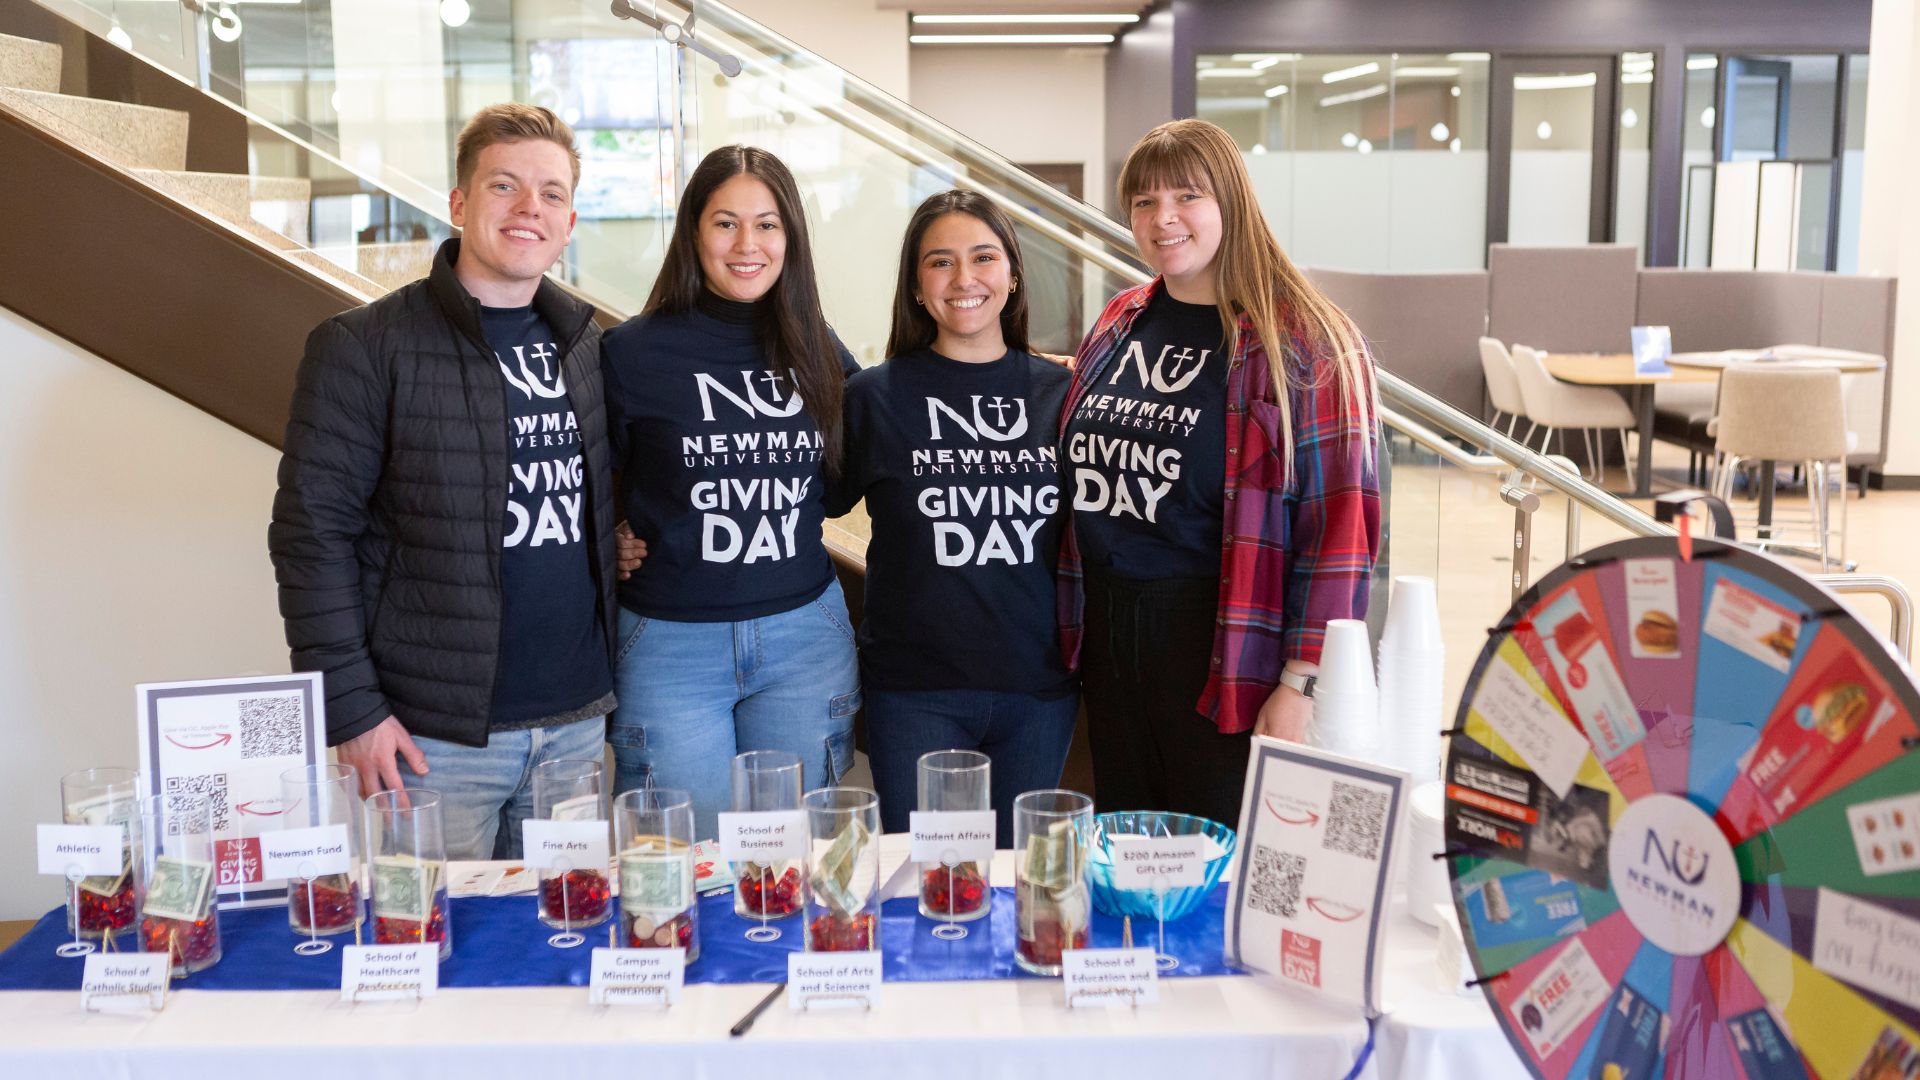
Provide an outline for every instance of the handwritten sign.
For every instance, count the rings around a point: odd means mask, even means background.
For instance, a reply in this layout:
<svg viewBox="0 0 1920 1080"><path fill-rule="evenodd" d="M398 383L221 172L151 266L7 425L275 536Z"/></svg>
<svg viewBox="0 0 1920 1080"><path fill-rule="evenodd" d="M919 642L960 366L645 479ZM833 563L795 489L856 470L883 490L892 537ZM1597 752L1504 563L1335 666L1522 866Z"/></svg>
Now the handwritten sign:
<svg viewBox="0 0 1920 1080"><path fill-rule="evenodd" d="M1571 788L1588 751L1588 742L1548 697L1543 697L1507 662L1497 657L1487 668L1471 707L1478 712L1557 796L1564 798Z"/></svg>
<svg viewBox="0 0 1920 1080"><path fill-rule="evenodd" d="M325 875L348 873L352 869L347 825L337 824L285 830L262 834L260 838L263 872L266 878L291 879L310 879Z"/></svg>
<svg viewBox="0 0 1920 1080"><path fill-rule="evenodd" d="M1920 920L1852 896L1821 888L1817 897L1812 960L1816 968L1856 986L1920 1009Z"/></svg>
<svg viewBox="0 0 1920 1080"><path fill-rule="evenodd" d="M596 1005L672 1005L680 999L684 983L686 952L681 948L653 949L618 949L602 947L593 950L589 1002Z"/></svg>
<svg viewBox="0 0 1920 1080"><path fill-rule="evenodd" d="M928 864L956 864L966 862L986 862L992 860L996 843L996 815L992 810L980 811L913 811L910 815L911 843L909 861Z"/></svg>
<svg viewBox="0 0 1920 1080"><path fill-rule="evenodd" d="M1062 977L1066 1003L1070 1007L1154 1004L1158 1002L1158 975L1154 950L1145 948L1128 949L1083 949L1062 951Z"/></svg>
<svg viewBox="0 0 1920 1080"><path fill-rule="evenodd" d="M763 811L759 812L724 812L717 815L722 857L730 862L769 862L807 857L809 842L807 819L803 811Z"/></svg>
<svg viewBox="0 0 1920 1080"><path fill-rule="evenodd" d="M40 824L37 828L39 874L93 876L119 875L124 865L124 827L115 825L95 826L55 824Z"/></svg>
<svg viewBox="0 0 1920 1080"><path fill-rule="evenodd" d="M427 942L398 945L357 945L343 947L342 999L350 1003L386 1000L420 999L433 996L438 988L438 943Z"/></svg>
<svg viewBox="0 0 1920 1080"><path fill-rule="evenodd" d="M542 869L606 868L610 858L610 845L607 822L603 821L564 821L540 819L528 819L522 824L524 860L531 866Z"/></svg>
<svg viewBox="0 0 1920 1080"><path fill-rule="evenodd" d="M787 995L791 1011L804 1011L815 1008L854 1007L872 1008L878 1004L882 981L882 959L879 951L850 951L846 952L797 952L789 954Z"/></svg>

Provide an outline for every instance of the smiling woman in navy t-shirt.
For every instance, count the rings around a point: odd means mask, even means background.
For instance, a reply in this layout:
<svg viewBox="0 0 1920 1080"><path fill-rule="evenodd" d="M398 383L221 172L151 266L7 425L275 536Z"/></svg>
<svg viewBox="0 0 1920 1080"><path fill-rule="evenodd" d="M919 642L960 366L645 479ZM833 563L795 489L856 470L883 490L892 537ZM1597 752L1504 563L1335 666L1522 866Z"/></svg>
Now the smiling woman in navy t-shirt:
<svg viewBox="0 0 1920 1080"><path fill-rule="evenodd" d="M829 512L843 512L864 496L872 523L860 648L872 765L886 831L906 831L916 800L916 761L923 752L975 748L991 758L991 794L1003 845L1011 840L1011 800L1020 793L1057 784L1071 738L1078 704L1074 681L1062 664L1053 628L1054 564L1063 516L1055 437L1068 380L1067 369L1029 353L1021 254L1010 220L979 193L955 190L928 198L911 219L903 245L887 362L854 375L846 387L847 469Z"/></svg>
<svg viewBox="0 0 1920 1080"><path fill-rule="evenodd" d="M833 784L852 765L852 719L859 706L857 664L845 600L822 539L826 483L839 472L843 381L853 363L822 317L801 202L791 174L772 153L732 145L709 153L690 178L661 272L643 313L605 335L603 353L612 436L628 521L649 550L645 565L621 585L615 660L616 708L609 727L620 791L653 783L692 792L698 836L716 836L716 815L729 801L731 758L740 750L785 749L801 756L808 788Z"/></svg>

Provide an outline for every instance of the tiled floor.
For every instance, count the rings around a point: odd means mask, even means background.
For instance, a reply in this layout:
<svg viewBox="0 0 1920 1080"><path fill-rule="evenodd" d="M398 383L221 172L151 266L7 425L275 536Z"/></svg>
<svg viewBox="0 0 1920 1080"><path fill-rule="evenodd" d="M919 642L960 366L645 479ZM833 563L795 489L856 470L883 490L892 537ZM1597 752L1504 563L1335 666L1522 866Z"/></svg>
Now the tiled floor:
<svg viewBox="0 0 1920 1080"><path fill-rule="evenodd" d="M1396 461L1389 512L1393 573L1433 575L1438 583L1442 628L1447 650L1447 701L1456 703L1490 628L1511 603L1514 511L1499 498L1500 474L1471 474L1459 468ZM1849 557L1858 563L1858 572L1890 576L1920 587L1920 546L1912 539L1920 533L1920 493L1875 491L1849 502ZM1534 516L1529 583L1558 565L1566 558L1565 499L1548 492ZM1580 551L1629 534L1589 513L1581 515L1578 547ZM1685 479L1685 452L1662 446L1655 450L1656 473L1675 484ZM1887 604L1876 596L1847 597L1866 624L1884 631L1888 623ZM1805 512L1804 494L1783 489L1776 500L1781 513ZM1810 574L1820 573L1817 561L1787 558L1788 564ZM1625 477L1616 469L1606 478L1608 487L1625 487ZM1735 513L1751 516L1753 503L1747 498L1735 503ZM1636 504L1651 514L1651 503ZM1744 522L1741 537L1752 535ZM1404 444L1395 455L1405 458Z"/></svg>

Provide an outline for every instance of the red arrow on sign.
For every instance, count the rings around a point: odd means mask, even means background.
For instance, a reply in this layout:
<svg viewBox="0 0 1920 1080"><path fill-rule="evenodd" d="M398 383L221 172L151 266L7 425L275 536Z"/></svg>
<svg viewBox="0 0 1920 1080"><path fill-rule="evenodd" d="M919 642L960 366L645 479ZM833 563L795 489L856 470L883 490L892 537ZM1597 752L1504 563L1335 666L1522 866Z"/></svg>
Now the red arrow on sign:
<svg viewBox="0 0 1920 1080"><path fill-rule="evenodd" d="M1280 811L1272 799L1268 797L1265 801L1267 808L1276 818L1284 823L1296 825L1315 825L1319 820L1319 815L1307 810L1305 818L1298 818L1290 817Z"/></svg>
<svg viewBox="0 0 1920 1080"><path fill-rule="evenodd" d="M270 811L262 811L250 808L254 806L255 800L236 804L234 805L235 812L257 816L276 816L285 812L283 808Z"/></svg>
<svg viewBox="0 0 1920 1080"><path fill-rule="evenodd" d="M231 741L233 737L231 733L221 733L210 742L203 745L197 745L182 743L170 736L166 736L167 740L175 745L184 749L193 750L207 749L225 744Z"/></svg>
<svg viewBox="0 0 1920 1080"><path fill-rule="evenodd" d="M1347 922L1355 920L1365 913L1364 909L1354 908L1348 905L1309 896L1305 901L1308 907L1329 920L1339 922Z"/></svg>

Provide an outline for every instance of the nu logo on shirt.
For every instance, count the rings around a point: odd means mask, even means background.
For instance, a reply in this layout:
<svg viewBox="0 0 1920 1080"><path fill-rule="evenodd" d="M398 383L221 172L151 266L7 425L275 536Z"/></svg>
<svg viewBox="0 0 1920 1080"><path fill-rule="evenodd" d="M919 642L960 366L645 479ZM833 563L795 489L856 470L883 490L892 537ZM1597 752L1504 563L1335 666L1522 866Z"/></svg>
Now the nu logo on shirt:
<svg viewBox="0 0 1920 1080"><path fill-rule="evenodd" d="M931 397L927 398L931 441L942 441L941 413L945 413L949 421L956 425L975 441L983 439L1002 442L1016 440L1028 431L1028 422L1025 399L1009 399L996 395L983 403L983 395L972 395L972 418L971 422L942 401ZM1016 413L1010 424L1006 416L1010 409ZM987 419L985 413L993 413L993 420Z"/></svg>
<svg viewBox="0 0 1920 1080"><path fill-rule="evenodd" d="M1145 361L1143 345L1139 341L1128 342L1126 350L1109 381L1109 385L1117 384L1125 373L1129 362L1134 365L1140 384L1164 394L1176 394L1191 384L1203 368L1212 350L1202 349L1190 368L1184 366L1193 359L1194 349L1185 346L1172 355L1172 368L1165 366L1175 346L1164 345L1150 369Z"/></svg>
<svg viewBox="0 0 1920 1080"><path fill-rule="evenodd" d="M744 371L739 373L745 396L735 394L714 376L698 372L694 374L702 405L703 420L714 421L715 415L712 395L716 393L751 417L791 417L801 410L803 403L799 395L789 389L779 375L770 371ZM767 387L767 397L763 398L754 385L762 381Z"/></svg>
<svg viewBox="0 0 1920 1080"><path fill-rule="evenodd" d="M557 351L552 344L542 343L529 348L522 346L513 346L519 373L496 353L496 358L507 381L530 399L556 399L566 396L563 372L550 363ZM537 375L529 369L529 356L542 364L542 372Z"/></svg>

